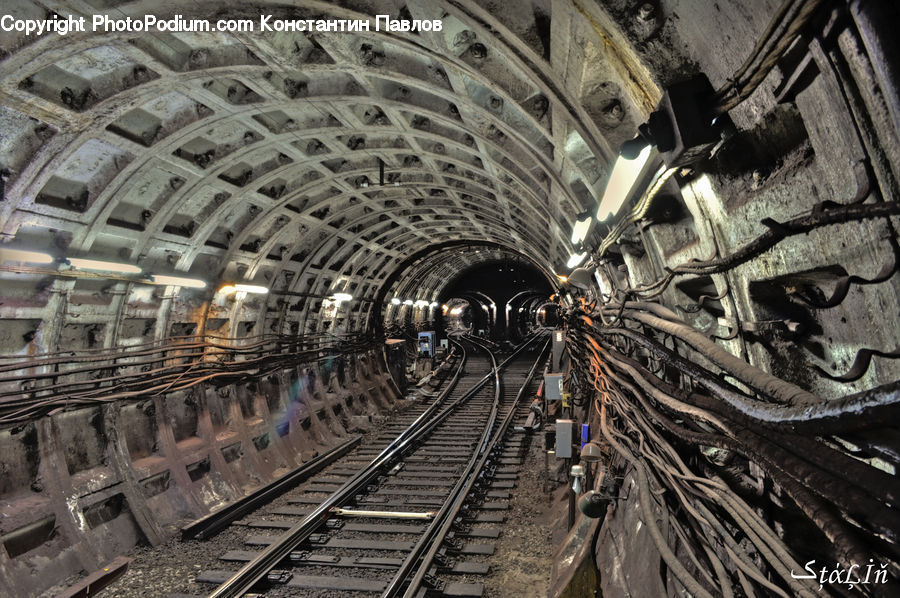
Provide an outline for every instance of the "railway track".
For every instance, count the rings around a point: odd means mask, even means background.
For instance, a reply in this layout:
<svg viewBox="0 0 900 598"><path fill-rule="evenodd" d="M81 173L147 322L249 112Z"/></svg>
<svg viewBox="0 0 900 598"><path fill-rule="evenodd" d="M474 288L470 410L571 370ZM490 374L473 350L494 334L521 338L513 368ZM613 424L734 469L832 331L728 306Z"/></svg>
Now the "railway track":
<svg viewBox="0 0 900 598"><path fill-rule="evenodd" d="M546 350L546 340L533 336L499 364L489 348L473 338L458 345L456 367L446 375L437 397L427 404L416 405L383 429L375 441L357 448L290 494L282 507L263 508L235 523L245 527L244 544L221 555L222 568L202 571L195 580L210 586L210 598L246 596L327 596L367 595L416 597L433 596L481 597L484 587L481 578L490 572L485 560L493 551L515 481L523 440L510 438L513 421L526 415L529 401L523 399Z"/></svg>

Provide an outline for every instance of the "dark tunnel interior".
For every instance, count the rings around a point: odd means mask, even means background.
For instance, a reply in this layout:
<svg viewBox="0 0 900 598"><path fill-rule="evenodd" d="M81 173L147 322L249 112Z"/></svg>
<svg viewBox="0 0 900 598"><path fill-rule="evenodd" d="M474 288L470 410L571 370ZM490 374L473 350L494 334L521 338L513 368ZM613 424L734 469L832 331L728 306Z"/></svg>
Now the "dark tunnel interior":
<svg viewBox="0 0 900 598"><path fill-rule="evenodd" d="M414 595L486 597L617 598L894 597L900 595L900 240L900 3L887 0L56 0L0 0L0 596L194 596L214 591L197 578L257 561L292 516L316 519L311 503L270 503L280 509L268 523L246 514L221 537L247 540L231 559L219 558L226 541L187 539L186 531L350 447L375 463L382 455L367 444L397 429L398 444L450 393L459 376L485 377L467 399L497 377L496 405L510 400L509 416L465 416L461 428L488 425L472 458L500 484L471 491L466 516L497 524L487 532L460 515L449 539L427 550L403 534L383 544L423 568L400 589L373 579L387 570L406 574L407 561L364 542L397 522L353 522L338 539L345 512L332 510L314 540L361 542L313 560L309 532L253 592L268 596ZM362 488L372 492L405 474L443 476L441 459L460 447L445 446L433 461L387 468ZM449 481L432 478L435 488L381 493L421 500ZM494 427L504 433L506 452L488 453ZM516 472L503 469L510 445L522 450ZM341 492L333 478L318 471L321 493ZM357 572L350 582L324 571L330 564ZM438 523L449 501L428 512ZM509 508L494 522L484 512Z"/></svg>

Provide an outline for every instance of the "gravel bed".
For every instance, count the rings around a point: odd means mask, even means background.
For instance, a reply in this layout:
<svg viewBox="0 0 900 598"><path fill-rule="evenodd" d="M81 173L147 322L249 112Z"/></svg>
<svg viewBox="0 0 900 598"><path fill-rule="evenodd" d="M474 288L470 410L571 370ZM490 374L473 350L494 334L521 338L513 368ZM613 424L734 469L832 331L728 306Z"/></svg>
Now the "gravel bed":
<svg viewBox="0 0 900 598"><path fill-rule="evenodd" d="M550 586L553 551L550 530L553 517L549 495L544 491L543 473L544 457L540 436L532 436L515 487L511 490L510 507L505 513L506 521L501 528L500 538L496 540L475 538L470 541L495 543L495 553L482 561L490 564L491 572L488 576L475 578L469 581L481 581L485 586L484 598L542 598L546 596ZM502 524L477 526L481 528L495 527ZM454 576L453 581L465 581Z"/></svg>

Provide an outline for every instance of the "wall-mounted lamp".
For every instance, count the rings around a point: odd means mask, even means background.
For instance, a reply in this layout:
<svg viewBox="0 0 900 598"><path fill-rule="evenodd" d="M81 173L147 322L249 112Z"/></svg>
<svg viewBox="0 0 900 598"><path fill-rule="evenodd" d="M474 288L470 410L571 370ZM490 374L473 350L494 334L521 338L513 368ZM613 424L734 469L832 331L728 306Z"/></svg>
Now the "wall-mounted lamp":
<svg viewBox="0 0 900 598"><path fill-rule="evenodd" d="M265 294L269 292L267 287L257 285L241 284L229 284L221 287L218 291L219 294L228 295L236 292L240 292L252 294Z"/></svg>
<svg viewBox="0 0 900 598"><path fill-rule="evenodd" d="M590 518L599 518L605 516L610 500L611 499L593 490L590 490L582 495L578 501L578 508L584 515Z"/></svg>
<svg viewBox="0 0 900 598"><path fill-rule="evenodd" d="M151 279L154 284L192 288L206 288L207 284L204 280L162 275L151 275Z"/></svg>
<svg viewBox="0 0 900 598"><path fill-rule="evenodd" d="M67 262L74 268L85 270L132 274L138 274L142 272L141 268L134 265L82 258L67 258Z"/></svg>
<svg viewBox="0 0 900 598"><path fill-rule="evenodd" d="M631 196L636 184L640 180L645 167L649 160L652 149L649 144L645 144L635 158L629 159L620 154L615 163L602 197L597 212L597 219L602 222L616 214Z"/></svg>
<svg viewBox="0 0 900 598"><path fill-rule="evenodd" d="M0 249L0 261L5 262L31 263L34 264L47 264L51 263L55 260L51 255L44 253L11 249Z"/></svg>
<svg viewBox="0 0 900 598"><path fill-rule="evenodd" d="M570 257L567 263L567 268L574 268L580 265L585 260L587 256L587 252L580 253L573 253Z"/></svg>
<svg viewBox="0 0 900 598"><path fill-rule="evenodd" d="M571 241L574 246L577 246L584 242L586 238L593 220L592 216L589 212L585 212L580 214L573 227Z"/></svg>
<svg viewBox="0 0 900 598"><path fill-rule="evenodd" d="M569 285L582 290L588 290L592 282L592 276L594 269L586 267L574 269L569 275L567 281Z"/></svg>

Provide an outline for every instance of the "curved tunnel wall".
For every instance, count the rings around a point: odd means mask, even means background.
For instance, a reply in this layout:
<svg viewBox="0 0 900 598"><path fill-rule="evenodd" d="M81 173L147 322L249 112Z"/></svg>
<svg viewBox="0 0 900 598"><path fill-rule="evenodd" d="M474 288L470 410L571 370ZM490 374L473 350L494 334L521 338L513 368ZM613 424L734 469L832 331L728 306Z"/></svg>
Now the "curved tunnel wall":
<svg viewBox="0 0 900 598"><path fill-rule="evenodd" d="M45 322L35 340L38 352L53 350L67 323L52 324L48 314L68 309L83 294L109 303L109 309L90 308L106 347L116 345L117 320L130 304L158 314L154 338L165 338L174 324L197 320L209 300L208 318L227 319L234 337L238 322L257 320L257 331L291 332L289 321L299 321L303 333L318 329L322 305L314 299L287 318L272 317L280 310L276 296L223 304L210 295L220 282L253 281L278 291L326 296L339 291L366 298L404 257L443 240L489 240L511 246L551 271L565 261L570 249L567 240L573 216L594 201L610 150L640 115L624 89L619 91L620 118L608 140L581 105L534 50L546 54L548 39L528 40L539 48L524 49L513 31L505 45L489 33L474 5L445 16L443 33L413 36L373 32L327 36L297 33L246 37L217 34L124 36L95 34L62 38L6 35L4 122L9 133L0 159L5 169L2 235L12 244L67 257L80 255L131 263L156 274L184 273L209 280L210 291L154 292L119 283L17 277L18 295L29 304L11 317ZM371 310L357 304L334 325L360 331L371 319ZM178 8L187 17L210 17L214 2ZM151 11L151 6L127 2L108 11L113 16ZM341 17L366 15L313 3L290 16L321 9ZM276 3L261 5L259 11L284 16L286 8ZM43 306L33 288L38 285L50 286ZM417 16L430 17L437 6L419 6ZM501 27L501 14L490 21ZM378 177L383 162L384 186Z"/></svg>

